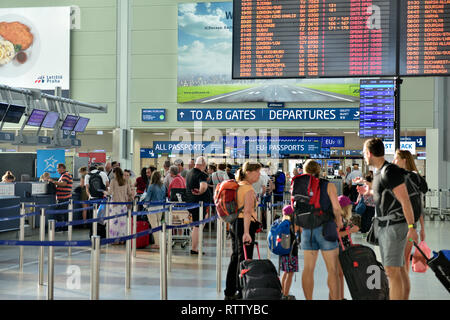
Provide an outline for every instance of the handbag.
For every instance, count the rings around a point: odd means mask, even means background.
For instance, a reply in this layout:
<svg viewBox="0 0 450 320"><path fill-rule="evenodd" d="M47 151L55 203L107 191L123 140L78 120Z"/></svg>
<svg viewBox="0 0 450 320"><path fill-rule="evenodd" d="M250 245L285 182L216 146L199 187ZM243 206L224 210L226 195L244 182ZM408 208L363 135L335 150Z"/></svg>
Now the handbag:
<svg viewBox="0 0 450 320"><path fill-rule="evenodd" d="M325 240L333 242L338 240L337 226L334 220L330 220L330 221L324 223L322 233Z"/></svg>
<svg viewBox="0 0 450 320"><path fill-rule="evenodd" d="M364 197L361 197L360 201L358 203L355 208L355 212L360 215L363 215L365 213L367 208L365 203L364 201Z"/></svg>
<svg viewBox="0 0 450 320"><path fill-rule="evenodd" d="M371 226L367 234L366 240L369 244L377 246L379 245L378 238L376 237L375 230L375 224L377 224L377 219L375 218L373 218Z"/></svg>

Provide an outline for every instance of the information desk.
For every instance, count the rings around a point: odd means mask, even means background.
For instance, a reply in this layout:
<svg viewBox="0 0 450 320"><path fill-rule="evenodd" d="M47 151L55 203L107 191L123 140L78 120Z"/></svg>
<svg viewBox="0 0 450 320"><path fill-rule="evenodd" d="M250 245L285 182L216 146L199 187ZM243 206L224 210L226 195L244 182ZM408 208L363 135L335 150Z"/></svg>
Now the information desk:
<svg viewBox="0 0 450 320"><path fill-rule="evenodd" d="M0 195L0 219L8 217L15 217L20 215L20 209L19 207L12 209L5 210L1 210L1 208L9 207L21 204L20 203L20 197L16 196L8 196ZM20 226L20 220L16 219L18 220L4 221L0 222L0 232L15 230L18 230Z"/></svg>

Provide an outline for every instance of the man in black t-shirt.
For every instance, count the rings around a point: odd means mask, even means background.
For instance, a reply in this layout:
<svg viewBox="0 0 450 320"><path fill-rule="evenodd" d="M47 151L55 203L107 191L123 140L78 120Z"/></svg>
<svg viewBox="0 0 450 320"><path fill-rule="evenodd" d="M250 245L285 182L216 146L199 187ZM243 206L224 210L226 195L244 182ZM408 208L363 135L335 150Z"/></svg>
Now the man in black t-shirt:
<svg viewBox="0 0 450 320"><path fill-rule="evenodd" d="M411 238L416 242L418 238L414 222L414 212L409 197L407 188L405 183L403 171L397 166L386 161L384 157L384 145L382 140L378 138L375 138L365 141L363 152L366 163L377 169L373 181L373 195L375 203L376 214L375 225L375 234L378 239L382 261L389 279L390 291L390 300L402 300L407 299L407 294L404 289L407 276L403 267L404 263L404 250L406 245L406 241ZM394 214L393 212L401 208L400 214Z"/></svg>
<svg viewBox="0 0 450 320"><path fill-rule="evenodd" d="M204 203L208 203L212 201L207 182L208 176L205 171L207 165L206 161L204 157L198 157L195 162L195 166L187 173L186 178L186 201L189 203L198 203L202 201ZM198 227L194 227L191 238L192 242L191 254L198 254ZM193 221L199 221L199 208L195 208L188 210L192 216ZM206 210L204 209L204 214L203 219L206 215Z"/></svg>

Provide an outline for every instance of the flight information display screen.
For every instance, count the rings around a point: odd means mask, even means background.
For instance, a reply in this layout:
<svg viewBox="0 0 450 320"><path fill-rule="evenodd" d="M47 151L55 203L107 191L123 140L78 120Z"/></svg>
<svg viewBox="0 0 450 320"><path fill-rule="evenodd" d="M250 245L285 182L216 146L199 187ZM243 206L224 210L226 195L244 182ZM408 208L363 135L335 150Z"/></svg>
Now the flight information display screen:
<svg viewBox="0 0 450 320"><path fill-rule="evenodd" d="M449 75L450 67L450 2L439 0L317 0L233 0L233 79L274 78L372 77L408 75Z"/></svg>
<svg viewBox="0 0 450 320"><path fill-rule="evenodd" d="M75 126L73 130L76 132L84 132L90 119L82 117L80 117Z"/></svg>
<svg viewBox="0 0 450 320"><path fill-rule="evenodd" d="M48 111L36 109L33 109L31 114L28 119L26 123L26 125L38 127L40 127L46 116Z"/></svg>
<svg viewBox="0 0 450 320"><path fill-rule="evenodd" d="M401 0L401 22L400 75L404 76L425 75L450 75L450 1L432 0Z"/></svg>
<svg viewBox="0 0 450 320"><path fill-rule="evenodd" d="M57 112L50 112L52 111L48 112L42 124L42 127L46 128L50 128L53 129L59 119L59 113Z"/></svg>
<svg viewBox="0 0 450 320"><path fill-rule="evenodd" d="M74 128L79 118L78 116L68 115L67 115L61 127L62 130L73 131Z"/></svg>
<svg viewBox="0 0 450 320"><path fill-rule="evenodd" d="M394 140L394 127L395 105L395 80L391 79L378 79L374 80L366 79L362 79L360 85L360 129L359 127L360 138L368 138L377 137L390 140Z"/></svg>

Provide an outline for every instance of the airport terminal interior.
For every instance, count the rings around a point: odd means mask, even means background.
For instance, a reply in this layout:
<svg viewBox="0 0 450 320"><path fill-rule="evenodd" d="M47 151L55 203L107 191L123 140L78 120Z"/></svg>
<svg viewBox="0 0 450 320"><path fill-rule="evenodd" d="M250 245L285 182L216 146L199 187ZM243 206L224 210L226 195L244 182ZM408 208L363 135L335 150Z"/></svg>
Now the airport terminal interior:
<svg viewBox="0 0 450 320"><path fill-rule="evenodd" d="M383 172L369 160L365 141L378 137L384 144L384 160L393 162L399 149L410 155L416 172L426 183L426 190L419 193L422 221L406 227L417 230L418 242L429 258L425 259L414 246L407 256L410 289L408 300L448 300L450 296L450 75L450 3L425 0L266 1L246 0L223 1L173 0L2 0L0 4L0 223L0 300L209 300L242 299L242 295L226 296L235 227L223 219L218 190L228 180L241 178L241 168L258 163L261 175L252 185L256 201L248 212L253 212L261 227L254 237L260 250L253 250L253 261L268 260L274 265L281 286L282 266L270 240L274 224L281 223L289 206L298 214L292 185L312 160L321 166L317 176L334 186L339 199L349 198L352 215L367 224L352 233L350 247L369 247L381 264L387 253L367 238L373 222L359 206L369 182ZM308 252L303 234L298 248L298 268L286 293L280 293L280 299L306 300L303 273ZM313 300L330 299L329 269L321 249L314 271ZM349 276L344 269L343 292L336 299L361 300L349 285ZM205 176L208 197L193 196L199 191L191 184ZM162 198L153 191L157 187L164 191ZM406 199L414 199L410 188ZM333 239L339 248L345 243ZM437 256L443 265L436 267Z"/></svg>

